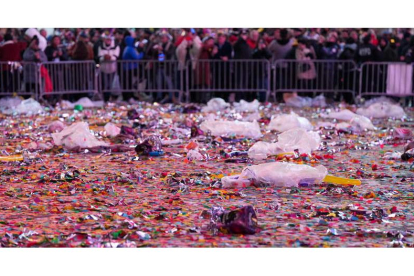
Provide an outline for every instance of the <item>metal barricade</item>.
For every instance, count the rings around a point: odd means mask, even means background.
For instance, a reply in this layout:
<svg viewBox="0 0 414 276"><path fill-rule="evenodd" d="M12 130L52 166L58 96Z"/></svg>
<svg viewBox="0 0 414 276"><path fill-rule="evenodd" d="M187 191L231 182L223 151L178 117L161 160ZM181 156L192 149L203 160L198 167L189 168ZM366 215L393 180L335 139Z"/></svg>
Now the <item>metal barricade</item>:
<svg viewBox="0 0 414 276"><path fill-rule="evenodd" d="M365 96L386 95L390 96L403 97L413 96L413 66L414 65L400 62L369 62L361 64L360 75L359 96Z"/></svg>
<svg viewBox="0 0 414 276"><path fill-rule="evenodd" d="M129 93L142 100L142 92L155 94L152 98L157 101L161 101L163 98L168 97L172 98L174 96L181 99L181 94L180 86L184 81L184 76L183 72L178 70L178 62L173 60L164 61L152 60L122 60L118 61L103 62L99 65L100 69L100 74L99 83L102 93L110 93L116 95L120 93Z"/></svg>
<svg viewBox="0 0 414 276"><path fill-rule="evenodd" d="M12 61L10 62L0 62L1 73L0 78L0 96L6 96L15 94L21 96L29 95L37 99L39 94L40 86L40 75L39 66L41 65L34 62L22 62L24 61L16 62Z"/></svg>
<svg viewBox="0 0 414 276"><path fill-rule="evenodd" d="M95 61L61 61L59 62L50 62L42 63L40 70L42 82L41 83L40 98L42 99L46 96L76 94L87 94L92 97L97 98L102 98L99 92L97 84L97 73Z"/></svg>
<svg viewBox="0 0 414 276"><path fill-rule="evenodd" d="M226 93L230 92L235 93L243 93L250 92L259 93L258 96L262 101L267 100L270 92L270 64L268 60L230 60L226 61L218 60L199 60L195 61L188 61L186 68L186 93L187 103L190 99L190 93L194 93L199 101L206 101L213 95L206 95L210 93Z"/></svg>
<svg viewBox="0 0 414 276"><path fill-rule="evenodd" d="M296 92L301 93L306 92L311 93L315 92L332 93L352 93L354 98L356 91L357 67L353 61L347 60L277 60L274 65L273 74L273 89L275 99L276 97L276 93L285 92Z"/></svg>

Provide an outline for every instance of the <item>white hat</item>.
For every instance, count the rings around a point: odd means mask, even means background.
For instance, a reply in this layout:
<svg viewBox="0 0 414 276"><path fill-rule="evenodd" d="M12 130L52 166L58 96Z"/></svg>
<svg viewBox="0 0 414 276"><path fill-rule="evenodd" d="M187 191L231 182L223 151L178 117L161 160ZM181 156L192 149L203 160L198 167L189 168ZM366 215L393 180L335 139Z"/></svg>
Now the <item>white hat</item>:
<svg viewBox="0 0 414 276"><path fill-rule="evenodd" d="M28 37L32 38L36 35L38 37L39 41L39 46L40 50L44 51L47 46L47 43L46 38L45 38L41 35L40 34L38 30L34 28L30 28L26 30L25 35L30 36Z"/></svg>

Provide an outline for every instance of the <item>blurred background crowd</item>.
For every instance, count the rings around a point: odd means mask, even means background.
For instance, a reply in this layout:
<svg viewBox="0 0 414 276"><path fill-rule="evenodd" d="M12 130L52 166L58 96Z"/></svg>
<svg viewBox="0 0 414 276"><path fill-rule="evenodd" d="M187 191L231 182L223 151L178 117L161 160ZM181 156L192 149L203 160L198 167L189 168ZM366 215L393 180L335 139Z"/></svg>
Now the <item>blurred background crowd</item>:
<svg viewBox="0 0 414 276"><path fill-rule="evenodd" d="M10 29L0 29L0 61L28 61L42 62L51 61L56 62L72 60L79 61L92 60L99 64L107 61L128 60L156 60L161 61L176 60L182 66L189 61L206 60L257 60L264 59L269 60L272 64L279 59L308 60L352 60L359 65L365 62L412 62L412 53L414 49L414 38L412 29L328 28L267 28L232 29L226 28L217 29L201 28L162 28L158 29L144 28L81 28L71 29L67 28L43 29Z"/></svg>
<svg viewBox="0 0 414 276"><path fill-rule="evenodd" d="M6 61L23 60L24 51L29 45L34 35L38 34L39 47L49 61L68 60L94 60L98 62L104 60L157 59L162 58L166 60L186 58L213 59L257 59L264 58L274 60L287 58L294 59L298 57L298 51L304 51L310 59L352 59L359 63L367 61L402 61L411 62L411 54L414 47L414 37L411 29L370 29L366 28L354 29L318 28L270 29L210 29L206 28L170 29L143 29L83 28L72 29L56 28L54 29L0 29L0 61ZM184 48L190 48L188 56Z"/></svg>

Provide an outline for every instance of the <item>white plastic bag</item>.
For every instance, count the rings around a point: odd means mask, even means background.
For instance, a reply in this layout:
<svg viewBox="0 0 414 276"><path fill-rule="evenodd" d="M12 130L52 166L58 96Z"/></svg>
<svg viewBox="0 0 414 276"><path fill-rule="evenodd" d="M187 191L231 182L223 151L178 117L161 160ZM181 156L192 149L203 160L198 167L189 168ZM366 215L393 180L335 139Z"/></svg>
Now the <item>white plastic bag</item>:
<svg viewBox="0 0 414 276"><path fill-rule="evenodd" d="M387 102L376 102L365 108L358 108L356 112L357 114L365 116L369 118L402 118L406 116L406 114L401 106Z"/></svg>
<svg viewBox="0 0 414 276"><path fill-rule="evenodd" d="M19 105L22 101L23 100L19 97L5 97L0 99L0 108L1 110L5 109L14 108Z"/></svg>
<svg viewBox="0 0 414 276"><path fill-rule="evenodd" d="M311 131L307 131L300 128L296 128L284 132L278 136L278 141L275 143L268 143L260 141L256 143L249 149L248 154L250 158L258 160L267 158L270 155L274 155L287 152L292 152L297 149L300 153L304 153L309 154L313 151L318 149L321 141L321 139L318 133Z"/></svg>
<svg viewBox="0 0 414 276"><path fill-rule="evenodd" d="M307 97L303 97L296 95L294 95L285 99L285 102L287 106L298 107L298 108L307 107L312 107L310 106L317 107L326 107L326 102L325 98L323 94L320 95L314 98Z"/></svg>
<svg viewBox="0 0 414 276"><path fill-rule="evenodd" d="M109 122L109 123L106 124L104 128L106 132L107 136L111 137L115 137L120 134L121 130L121 128L120 128L114 124Z"/></svg>
<svg viewBox="0 0 414 276"><path fill-rule="evenodd" d="M187 159L190 161L196 160L198 161L202 161L204 159L203 155L198 151L196 150L189 150L187 154Z"/></svg>
<svg viewBox="0 0 414 276"><path fill-rule="evenodd" d="M253 185L258 185L290 187L294 186L296 187L303 181L310 183L317 184L323 181L327 174L327 170L324 166L320 165L316 167L312 167L307 165L301 165L293 163L279 162L272 162L258 165L249 166L244 169L240 175L234 176L224 176L221 180L223 188L232 188L243 187Z"/></svg>
<svg viewBox="0 0 414 276"><path fill-rule="evenodd" d="M370 119L364 116L358 115L356 115L351 119L350 124L354 131L374 130L376 129L372 123Z"/></svg>
<svg viewBox="0 0 414 276"><path fill-rule="evenodd" d="M56 121L55 121L49 124L48 127L49 132L53 133L55 132L59 132L63 130L66 126L64 123L58 120Z"/></svg>
<svg viewBox="0 0 414 276"><path fill-rule="evenodd" d="M242 136L255 139L260 138L262 135L259 124L258 125L257 121L251 122L229 121L205 121L200 125L200 129L205 132L210 131L213 136L223 136L227 137L235 135Z"/></svg>
<svg viewBox="0 0 414 276"><path fill-rule="evenodd" d="M344 109L338 112L331 112L327 114L321 114L321 117L324 118L330 118L339 120L350 121L356 114L353 112L347 109Z"/></svg>
<svg viewBox="0 0 414 276"><path fill-rule="evenodd" d="M309 121L309 120L303 117L299 117L296 113L292 112L291 114L284 114L273 117L272 118L268 126L268 130L275 130L281 132L283 132L290 129L298 128L302 128L307 130L311 130L314 128L313 127Z"/></svg>
<svg viewBox="0 0 414 276"><path fill-rule="evenodd" d="M80 105L85 108L103 107L104 106L104 102L102 101L92 101L88 98L86 97L84 97L73 103L70 102L66 100L62 100L61 103L61 108L64 109L73 109L76 105Z"/></svg>
<svg viewBox="0 0 414 276"><path fill-rule="evenodd" d="M250 122L259 120L261 119L261 115L257 112L253 112L255 113L251 113L241 119L244 121Z"/></svg>
<svg viewBox="0 0 414 276"><path fill-rule="evenodd" d="M240 100L240 102L238 103L234 103L234 108L235 106L236 111L241 112L253 112L258 110L260 105L260 104L257 99L251 102L248 102L244 100Z"/></svg>
<svg viewBox="0 0 414 276"><path fill-rule="evenodd" d="M202 112L210 112L221 111L227 109L230 105L230 104L225 102L224 99L220 98L212 98L207 104L207 106L203 107L201 111Z"/></svg>
<svg viewBox="0 0 414 276"><path fill-rule="evenodd" d="M87 148L91 148L101 146L108 146L108 144L102 141L97 140L97 138L89 131L88 123L84 122L78 122L80 123L75 123L65 129L59 133L52 133L52 137L54 141L54 144L59 146L62 145L66 148L72 149L76 147Z"/></svg>
<svg viewBox="0 0 414 276"><path fill-rule="evenodd" d="M40 103L35 100L31 98L24 100L18 105L14 108L11 109L11 112L15 112L19 114L35 114L43 111L43 107L40 104Z"/></svg>
<svg viewBox="0 0 414 276"><path fill-rule="evenodd" d="M387 103L393 105L393 104L397 104L396 102L389 98L384 96L380 96L380 97L373 98L369 100L368 100L364 103L364 107L368 107L373 104L376 103Z"/></svg>

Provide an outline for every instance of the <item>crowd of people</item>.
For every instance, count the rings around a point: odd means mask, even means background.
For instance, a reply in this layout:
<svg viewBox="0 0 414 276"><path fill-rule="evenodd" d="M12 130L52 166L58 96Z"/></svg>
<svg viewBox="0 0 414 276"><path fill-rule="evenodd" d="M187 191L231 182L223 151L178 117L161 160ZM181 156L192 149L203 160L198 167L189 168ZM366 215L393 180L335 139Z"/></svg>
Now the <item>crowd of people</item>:
<svg viewBox="0 0 414 276"><path fill-rule="evenodd" d="M179 66L182 70L188 61L193 62L206 59L226 61L230 60L267 59L273 63L279 59L335 60L352 60L359 64L378 61L393 62L412 62L412 53L414 49L414 37L409 29L396 29L380 32L375 29L298 28L292 29L279 28L275 29L196 29L192 28L178 29L54 29L53 34L49 34L43 29L39 30L33 29L4 29L0 34L0 61L33 61L37 62L52 61L56 62L71 60L79 61L92 60L103 65L106 61L127 60L157 60L161 61L174 60L178 61ZM100 69L109 75L108 83L112 83L116 68L109 63ZM172 99L171 93L167 98ZM165 78L164 74L160 79Z"/></svg>

